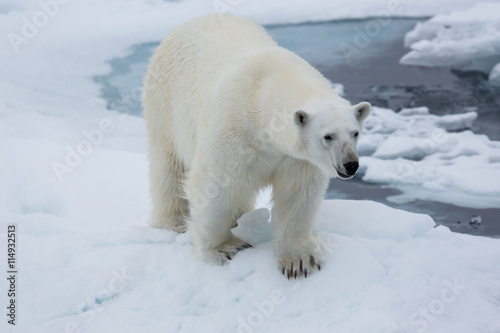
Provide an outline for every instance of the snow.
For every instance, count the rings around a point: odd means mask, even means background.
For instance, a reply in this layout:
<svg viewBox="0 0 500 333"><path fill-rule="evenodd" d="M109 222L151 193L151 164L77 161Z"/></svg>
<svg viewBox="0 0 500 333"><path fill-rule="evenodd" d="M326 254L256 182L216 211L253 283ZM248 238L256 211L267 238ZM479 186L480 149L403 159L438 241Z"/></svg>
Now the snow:
<svg viewBox="0 0 500 333"><path fill-rule="evenodd" d="M405 38L405 46L412 49L399 61L404 64L431 66L450 66L465 70L480 70L487 73L500 61L500 13L500 2L483 2L469 8L456 11L449 14L437 15L423 23L418 23L412 31L408 32Z"/></svg>
<svg viewBox="0 0 500 333"><path fill-rule="evenodd" d="M454 204L462 207L481 208L500 207L500 142L490 140L486 136L475 134L469 130L477 116L477 112L469 112L461 114L451 114L440 116L430 114L426 107L404 109L397 113L392 110L374 107L370 116L366 119L365 128L359 142L358 151L362 155L360 163L362 168L363 180L388 185L399 189L404 193L387 198L397 202L406 202L416 199L423 199Z"/></svg>
<svg viewBox="0 0 500 333"><path fill-rule="evenodd" d="M286 280L276 268L267 209L263 208L247 214L240 221L235 233L253 242L254 247L239 254L226 267L215 267L197 261L193 256L189 236L144 227L145 215L134 216L138 205L143 213L148 209L144 154L115 153L108 161L102 156L89 162L89 168L74 174L74 184L85 182L97 175L96 169L118 169L125 164L134 166L138 180L133 195L120 189L121 177L107 179L108 185L117 187L112 201L105 193L94 202L95 193L88 191L80 198L82 207L91 203L94 211L120 212L119 216L79 220L77 216L57 216L47 213L30 213L19 218L21 281L20 320L22 332L86 331L155 332L176 331L197 332L202 328L204 332L293 331L332 331L410 332L429 331L493 332L500 329L500 322L494 320L500 313L495 299L499 297L499 240L451 233L446 227L433 228L434 222L427 216L396 210L374 202L336 200L323 202L315 229L322 241L327 260L322 270L303 280ZM81 224L89 223L86 229L75 228L75 219ZM109 177L110 173L97 179L97 184Z"/></svg>
<svg viewBox="0 0 500 333"><path fill-rule="evenodd" d="M500 240L451 233L446 227L436 227L429 216L409 213L366 201L324 201L315 228L326 253L326 266L305 280L288 281L277 271L268 207L269 190L260 196L258 209L243 217L234 232L255 246L237 255L227 267L213 267L195 260L188 235L148 228L150 209L143 119L108 110L92 77L109 73L109 59L126 55L131 45L160 40L170 30L192 17L215 11L212 2L152 0L61 2L32 0L0 3L0 46L0 84L0 241L5 245L7 225L18 225L18 315L16 328L1 320L2 332L176 332L210 332L353 331L388 332L499 331ZM454 191L496 204L498 189L495 169L500 161L497 143L469 132L447 132L469 127L475 115L436 117L419 108L398 113L375 108L360 148L375 155L363 158L367 180L380 164L400 161L399 154L411 156L402 144L379 149L370 142L387 142L390 134L410 143L426 137L416 131L415 124L436 135L450 150L429 152L418 163L428 163L436 172L446 173L448 182L438 182L430 170L421 176L415 171L401 187L423 180L442 188L431 191L446 193ZM389 2L352 0L335 2L311 1L272 2L256 1L231 2L235 14L256 19L262 24L369 17L388 9ZM414 16L444 14L471 6L475 1L401 1L398 15ZM453 177L470 170L479 170L477 178L464 177L462 186ZM129 92L130 102L138 102L137 87ZM3 308L7 303L4 280L1 284ZM381 120L387 121L387 127L374 130ZM21 38L18 44L8 42L15 34Z"/></svg>

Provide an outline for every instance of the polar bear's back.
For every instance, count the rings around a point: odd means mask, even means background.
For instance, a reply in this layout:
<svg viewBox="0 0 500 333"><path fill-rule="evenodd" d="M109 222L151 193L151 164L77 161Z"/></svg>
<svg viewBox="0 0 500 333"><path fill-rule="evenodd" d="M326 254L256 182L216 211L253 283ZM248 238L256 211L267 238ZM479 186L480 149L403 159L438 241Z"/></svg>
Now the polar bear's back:
<svg viewBox="0 0 500 333"><path fill-rule="evenodd" d="M175 75L175 81L179 82L178 75L196 75L196 81L201 82L206 86L220 77L220 73L236 62L239 56L269 47L276 46L276 44L261 26L250 20L233 16L228 14L212 14L197 18L182 25L171 33L164 39L151 58L150 69L156 72L160 70L165 74L165 81Z"/></svg>
<svg viewBox="0 0 500 333"><path fill-rule="evenodd" d="M276 46L276 44L261 26L250 20L226 14L213 14L198 18L186 23L180 27L169 36L167 36L164 42L178 39L184 43L191 43L197 50L201 56L199 60L203 63L215 69L227 66L229 61L240 55L267 47Z"/></svg>
<svg viewBox="0 0 500 333"><path fill-rule="evenodd" d="M224 72L241 61L242 55L277 45L262 27L250 20L226 14L212 14L189 21L170 33L158 47L151 58L148 71L145 78L143 95L144 115L151 136L161 142L169 142L175 146L175 150L184 155L182 159L188 164L192 156L200 126L206 127L207 116L205 109L214 88Z"/></svg>

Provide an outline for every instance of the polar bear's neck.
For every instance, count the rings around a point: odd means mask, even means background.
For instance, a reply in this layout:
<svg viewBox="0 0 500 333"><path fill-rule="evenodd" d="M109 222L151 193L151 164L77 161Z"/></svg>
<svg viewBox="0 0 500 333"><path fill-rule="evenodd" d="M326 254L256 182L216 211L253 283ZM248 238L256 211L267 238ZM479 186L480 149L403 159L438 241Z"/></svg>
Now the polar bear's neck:
<svg viewBox="0 0 500 333"><path fill-rule="evenodd" d="M302 139L296 134L296 129L293 125L293 115L296 110L300 110L311 101L331 98L335 93L323 75L305 61L290 51L279 47L272 47L255 54L254 59L251 60L262 72L259 78L260 82L255 85L256 90L253 96L257 96L256 106L258 110L259 121L263 128L267 128L276 138L275 142L290 153L296 153L303 145Z"/></svg>

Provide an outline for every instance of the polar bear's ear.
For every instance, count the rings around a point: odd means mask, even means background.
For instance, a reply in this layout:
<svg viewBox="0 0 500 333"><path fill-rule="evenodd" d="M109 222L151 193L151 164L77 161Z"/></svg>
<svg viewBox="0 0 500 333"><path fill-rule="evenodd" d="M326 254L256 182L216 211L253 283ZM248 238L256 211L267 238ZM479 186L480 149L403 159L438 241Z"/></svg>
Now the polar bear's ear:
<svg viewBox="0 0 500 333"><path fill-rule="evenodd" d="M294 114L294 120L297 125L303 127L307 123L309 115L304 111L302 110L296 110Z"/></svg>
<svg viewBox="0 0 500 333"><path fill-rule="evenodd" d="M362 102L354 106L355 115L358 122L362 122L368 115L370 113L371 107L370 103L366 102Z"/></svg>

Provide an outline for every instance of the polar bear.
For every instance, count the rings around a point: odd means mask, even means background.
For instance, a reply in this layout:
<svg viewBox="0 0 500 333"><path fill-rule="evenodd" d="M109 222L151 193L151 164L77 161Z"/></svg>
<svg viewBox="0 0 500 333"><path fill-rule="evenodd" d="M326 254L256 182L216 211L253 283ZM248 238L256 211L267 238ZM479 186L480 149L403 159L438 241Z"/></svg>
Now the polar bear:
<svg viewBox="0 0 500 333"><path fill-rule="evenodd" d="M329 83L320 73L300 57L276 44L263 28L252 21L227 14L213 14L198 18L184 24L165 38L153 54L144 82L143 102L148 138L148 155L150 163L150 185L153 207L151 226L182 232L188 229L198 256L208 263L223 264L232 259L237 252L252 246L232 234L231 230L240 216L253 209L259 189L272 185L272 222L276 224L276 247L278 267L287 277L306 276L314 270L319 270L324 259L319 242L312 234L312 228L330 177L351 178L358 169L357 141L365 118L370 113L370 103L363 102L353 106L334 92Z"/></svg>

